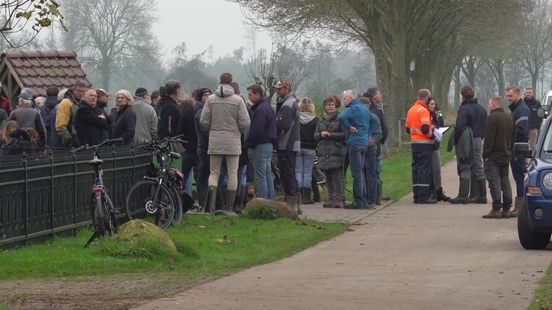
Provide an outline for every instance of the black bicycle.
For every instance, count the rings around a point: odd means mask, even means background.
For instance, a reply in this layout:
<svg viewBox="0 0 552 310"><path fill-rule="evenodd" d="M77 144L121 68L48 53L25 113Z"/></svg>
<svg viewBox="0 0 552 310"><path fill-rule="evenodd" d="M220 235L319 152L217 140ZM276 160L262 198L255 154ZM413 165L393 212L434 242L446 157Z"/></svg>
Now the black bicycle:
<svg viewBox="0 0 552 310"><path fill-rule="evenodd" d="M91 193L92 193L91 206L93 222L95 229L94 233L84 246L88 247L95 239L104 237L106 235L111 236L117 233L118 229L118 223L116 217L114 206L106 190L104 183L102 165L103 161L100 157L99 152L99 148L104 145L123 141L122 137L117 139L105 140L99 144L91 146L85 145L72 150L73 154L88 150L93 150L93 158L89 163L93 166L95 173L95 180L92 187Z"/></svg>
<svg viewBox="0 0 552 310"><path fill-rule="evenodd" d="M146 218L153 217L155 224L163 228L167 228L172 223L180 223L182 219L183 213L190 209L194 202L192 198L184 192L184 181L185 177L183 173L172 167L173 160L181 158L181 154L171 151L170 143L180 143L184 144L187 142L177 137L172 137L160 141L156 140L144 146L151 148L159 163L159 168L153 173L144 177L144 179L137 182L133 186L129 191L126 198L126 207L127 215L130 220L138 218Z"/></svg>

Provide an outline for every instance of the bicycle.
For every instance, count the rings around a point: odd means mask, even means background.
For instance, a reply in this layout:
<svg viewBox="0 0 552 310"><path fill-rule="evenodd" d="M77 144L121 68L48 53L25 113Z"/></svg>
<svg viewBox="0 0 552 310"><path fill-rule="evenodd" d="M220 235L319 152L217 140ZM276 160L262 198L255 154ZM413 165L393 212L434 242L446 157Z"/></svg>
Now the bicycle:
<svg viewBox="0 0 552 310"><path fill-rule="evenodd" d="M117 142L123 142L122 138L106 140L99 144L91 146L85 145L77 148L71 151L74 154L87 150L93 149L93 159L89 163L93 166L95 174L95 179L91 190L93 207L91 208L92 212L93 222L95 229L94 233L84 246L87 247L97 238L103 238L106 234L112 236L118 232L118 224L113 203L108 194L104 185L103 171L102 166L103 161L100 157L99 152L100 147L106 144L111 144Z"/></svg>
<svg viewBox="0 0 552 310"><path fill-rule="evenodd" d="M174 142L181 143L186 143L186 141L181 140L177 137L167 138L162 141L156 140L142 147L149 147L153 149L153 153L158 157L159 163L159 167L154 175L144 176L143 179L135 183L129 191L125 201L127 215L130 220L145 217L154 217L154 223L162 228L167 228L173 222L177 224L181 222L182 216L185 210L187 211L194 202L192 198L183 191L184 187L184 175L178 170L171 167L172 161L181 158L180 154L170 150L170 143Z"/></svg>

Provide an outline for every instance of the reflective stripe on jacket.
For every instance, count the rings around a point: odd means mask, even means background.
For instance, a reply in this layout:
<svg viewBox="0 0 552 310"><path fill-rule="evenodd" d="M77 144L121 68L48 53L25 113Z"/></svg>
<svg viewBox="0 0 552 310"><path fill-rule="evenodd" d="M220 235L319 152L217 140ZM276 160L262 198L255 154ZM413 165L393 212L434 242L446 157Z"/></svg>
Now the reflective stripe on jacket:
<svg viewBox="0 0 552 310"><path fill-rule="evenodd" d="M429 110L423 102L418 100L414 104L409 110L407 116L405 127L409 129L411 141L411 143L422 143L433 144L434 140L433 131L431 125L431 119ZM422 130L422 126L427 125L429 128L428 132L424 134Z"/></svg>

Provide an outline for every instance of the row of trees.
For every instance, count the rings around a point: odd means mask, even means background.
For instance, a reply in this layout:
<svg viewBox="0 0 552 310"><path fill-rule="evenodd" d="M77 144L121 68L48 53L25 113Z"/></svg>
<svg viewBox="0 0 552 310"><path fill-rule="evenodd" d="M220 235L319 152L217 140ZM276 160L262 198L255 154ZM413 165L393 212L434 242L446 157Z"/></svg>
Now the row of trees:
<svg viewBox="0 0 552 310"><path fill-rule="evenodd" d="M487 92L503 94L507 82L520 82L523 75L519 69L526 71L530 78L530 85L537 89L537 82L551 56L550 41L552 23L550 17L550 3L545 0L490 0L486 1L470 0L348 0L341 1L321 0L290 1L286 0L230 0L243 6L257 26L272 29L287 30L293 33L307 33L325 35L337 43L353 42L364 46L373 52L377 75L377 82L387 100L386 112L395 131L397 121L404 113L414 97L416 89L429 87L440 102L448 102L451 86L466 82L488 88ZM452 96L456 100L458 92L456 88Z"/></svg>
<svg viewBox="0 0 552 310"><path fill-rule="evenodd" d="M274 95L271 85L278 79L285 78L292 80L298 93L320 100L327 95L351 88L361 90L376 84L382 89L387 103L386 112L394 131L398 119L402 117L413 99L416 88L429 87L441 103L453 102L458 105L458 88L463 82L474 85L483 99L497 93L503 95L506 84L530 85L542 91L552 85L543 85L545 70L551 59L552 20L550 3L546 0L346 0L342 1L320 0L291 1L285 0L228 0L243 5L250 20L255 22L256 26L283 33L271 50L257 49L255 31L245 34L248 44L230 55L213 60L209 51L189 56L184 42L175 49L169 64L160 63L159 43L150 30L155 19L155 2L144 0L73 0L63 4L64 20L57 8L49 6L52 15L45 15L63 20L69 31L61 31L63 47L56 46L58 41L54 35L33 45L77 50L92 81L106 89L129 88L139 85L154 88L167 78L176 78L182 81L186 90L204 86L213 87L220 72L231 71L242 84L256 82L264 85L270 98ZM303 34L331 39L321 42L314 40L297 40Z"/></svg>

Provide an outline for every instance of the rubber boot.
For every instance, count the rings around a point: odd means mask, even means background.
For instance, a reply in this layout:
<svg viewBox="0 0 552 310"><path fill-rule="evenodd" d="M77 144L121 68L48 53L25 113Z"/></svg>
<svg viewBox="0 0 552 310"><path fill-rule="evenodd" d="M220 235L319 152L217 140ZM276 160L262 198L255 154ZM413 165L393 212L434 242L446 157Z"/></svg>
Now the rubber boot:
<svg viewBox="0 0 552 310"><path fill-rule="evenodd" d="M472 173L470 181L470 188L469 192L468 203L477 203L477 199L479 198L479 192L478 181Z"/></svg>
<svg viewBox="0 0 552 310"><path fill-rule="evenodd" d="M238 192L236 194L236 199L234 205L234 212L240 215L244 208L244 203L246 188L245 186L240 186L240 188Z"/></svg>
<svg viewBox="0 0 552 310"><path fill-rule="evenodd" d="M468 202L468 198L470 187L470 179L465 178L461 178L460 180L458 196L449 200L450 203L455 204L467 204Z"/></svg>
<svg viewBox="0 0 552 310"><path fill-rule="evenodd" d="M521 197L515 197L514 208L510 213L509 212L510 217L517 217L522 204L523 204L523 198Z"/></svg>
<svg viewBox="0 0 552 310"><path fill-rule="evenodd" d="M298 215L301 215L302 213L301 205L302 203L302 197L301 193L298 193L295 197L295 202L294 207Z"/></svg>
<svg viewBox="0 0 552 310"><path fill-rule="evenodd" d="M302 204L312 204L314 203L312 199L311 198L311 189L309 188L303 188L302 190L301 188L302 196Z"/></svg>
<svg viewBox="0 0 552 310"><path fill-rule="evenodd" d="M446 202L450 200L450 197L446 196L443 191L443 189L442 187L436 190L436 197L438 201L442 201Z"/></svg>
<svg viewBox="0 0 552 310"><path fill-rule="evenodd" d="M198 197L199 211L205 211L206 209L207 200L208 194L208 190L206 189L198 189L197 192Z"/></svg>
<svg viewBox="0 0 552 310"><path fill-rule="evenodd" d="M233 206L236 194L236 190L227 190L226 193L226 201L222 209L215 212L216 216L217 215L236 216L237 215L233 210Z"/></svg>
<svg viewBox="0 0 552 310"><path fill-rule="evenodd" d="M205 212L210 213L216 212L215 211L216 207L217 195L217 187L215 186L209 186L209 191L208 191L206 207Z"/></svg>
<svg viewBox="0 0 552 310"><path fill-rule="evenodd" d="M376 205L381 205L382 195L382 184L380 181L377 185L376 201Z"/></svg>
<svg viewBox="0 0 552 310"><path fill-rule="evenodd" d="M479 196L476 200L476 203L479 204L487 204L486 180L485 179L482 179L478 180L478 190Z"/></svg>

